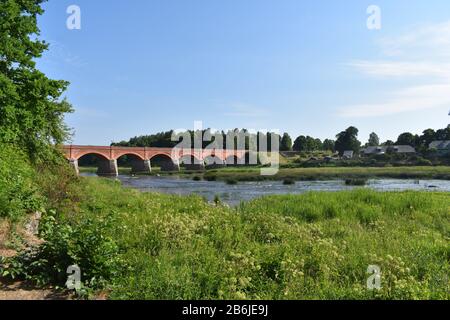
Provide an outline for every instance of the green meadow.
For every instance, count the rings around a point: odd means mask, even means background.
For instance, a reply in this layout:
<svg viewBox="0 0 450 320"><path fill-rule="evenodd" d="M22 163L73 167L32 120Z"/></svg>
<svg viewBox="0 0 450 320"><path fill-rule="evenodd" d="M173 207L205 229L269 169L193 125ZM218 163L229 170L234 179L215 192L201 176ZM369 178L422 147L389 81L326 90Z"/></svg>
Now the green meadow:
<svg viewBox="0 0 450 320"><path fill-rule="evenodd" d="M446 193L418 192L401 192L383 193L361 189L348 192L326 193L309 193L302 195L272 196L259 199L231 208L221 204L212 204L197 196L184 197L140 192L122 187L119 182L95 178L81 178L70 190L71 200L45 213L41 225L41 236L47 241L32 253L25 253L5 263L8 273L43 285L54 284L64 285L66 266L76 264L81 268L84 288L79 295L90 298L100 291L112 299L449 299L450 217L450 195ZM380 266L381 274L381 289L368 290L366 282L371 275L366 272L370 265Z"/></svg>
<svg viewBox="0 0 450 320"><path fill-rule="evenodd" d="M202 93L197 90L180 90L179 84L199 85L196 80L208 81L189 72L189 63L196 62L180 50L167 50L166 44L177 42L176 36L183 36L181 45L189 43L189 28L180 32L170 24L178 19L162 19L164 28L152 19L147 32L142 19L135 19L148 38L154 30L162 43L151 42L155 49L139 51L157 54L158 59L136 60L144 73L149 66L153 78L164 80L151 90L139 93L140 84L129 83L131 92L117 90L114 77L100 86L89 86L93 79L114 69L118 60L111 56L109 67L105 54L119 53L123 79L134 79L133 67L127 72L126 42L110 34L99 34L104 41L83 40L91 54L77 50L84 62L68 51L69 43L56 43L56 53L45 53L53 47L39 35L50 33L48 27L64 28L64 12L50 24L57 11L38 24L45 10L54 10L56 1L44 6L44 0L1 0L0 9L0 296L15 299L53 298L126 300L131 299L253 300L316 299L415 299L448 300L450 296L450 192L378 192L366 189L338 192L313 192L300 195L269 196L229 207L217 195L212 203L199 196L180 196L143 192L125 187L117 180L77 176L67 160L95 167L95 156L78 154L71 147L67 155L60 154L66 144L93 136L92 141L108 141L119 134L110 128L132 133L166 125L164 113L183 121L197 115L209 116L204 110L181 107L195 105L189 94L165 99L164 84L171 84L167 92L192 93L200 100ZM450 126L436 130L428 128L420 134L404 132L394 141L381 141L376 133L371 133L366 146L384 146L372 155L342 160L352 149L356 156L364 144L357 128L352 126L336 134L336 140L300 136L293 141L287 132L277 136L265 130L257 136L270 138L270 149L275 152L272 141L279 138L281 149L302 151L280 158L280 170L274 176L260 176L261 166L167 173L155 169L151 175L175 174L194 180L222 180L229 184L269 179L293 185L296 180L344 179L347 185L360 186L371 178L428 179L450 179L450 160L445 140L450 140ZM54 75L73 75L77 80L69 95L75 102L91 98L98 106L68 126L63 118L83 106L73 107L65 97L69 81L48 78L39 67L49 63ZM263 67L232 71L231 82L246 91L233 77L241 74L245 83L252 84L248 72L274 65L281 80L285 63L282 40L275 37L281 65L275 59L257 59ZM171 130L111 144L123 146L174 147ZM155 99L155 113L144 122L146 110L133 110L133 116L117 118L124 113L109 111L122 100L137 104ZM284 114L286 126L301 132L308 130L296 116L281 109L272 111ZM227 152L241 147L235 134L254 131L241 128L219 134L236 142ZM81 272L81 286L75 290L67 286L70 270ZM201 136L206 143L206 132L214 135L214 142L219 142L218 133L197 130L186 132L188 141ZM386 128L385 136L420 126L420 116L403 128ZM212 80L203 92L215 93L219 77L211 68ZM201 60L232 61L201 50ZM242 30L239 19L230 11L232 22L224 24ZM238 62L239 51L212 50L225 53ZM416 154L404 154L400 145L414 146ZM120 166L136 164L129 156L118 160ZM259 163L269 163L262 158L264 145L258 140ZM211 19L215 31L226 18ZM181 74L159 66L182 66ZM164 62L164 52L181 54L179 63L169 54ZM67 20L80 20L80 7L70 6L79 10ZM282 82L276 84L284 97L288 88ZM207 19L194 21L195 33L199 28ZM189 78L170 81L176 75L186 74ZM122 50L105 50L109 42ZM98 26L102 25L101 17L111 18L98 11ZM136 32L135 44L145 44ZM111 148L105 159L114 159L114 152ZM108 33L109 28L89 28ZM121 168L121 173L128 174L131 168ZM86 172L95 172L96 168L82 168ZM108 113L108 120L95 115ZM277 8L275 15L261 15L283 17ZM257 52L249 46L244 53ZM222 128L229 121L216 123ZM208 40L200 35L193 40ZM279 100L274 91L273 104ZM160 33L166 29L174 34Z"/></svg>

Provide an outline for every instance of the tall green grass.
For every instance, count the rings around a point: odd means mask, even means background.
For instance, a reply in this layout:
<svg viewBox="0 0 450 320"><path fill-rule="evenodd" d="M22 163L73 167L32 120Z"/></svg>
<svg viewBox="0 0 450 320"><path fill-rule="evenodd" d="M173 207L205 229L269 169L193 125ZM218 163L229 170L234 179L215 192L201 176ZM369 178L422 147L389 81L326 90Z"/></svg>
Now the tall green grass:
<svg viewBox="0 0 450 320"><path fill-rule="evenodd" d="M64 262L79 264L88 286L94 276L108 290L110 299L449 299L448 285L450 246L450 195L446 193L409 192L383 193L366 190L332 193L310 193L302 195L271 196L245 203L236 208L230 208L205 202L202 198L145 193L123 188L119 183L100 179L85 179L84 195L77 215L66 214L57 218L61 225L69 225L72 231L62 249L53 252L59 255L67 248L80 254ZM382 273L382 289L373 291L366 288L368 265L379 265ZM106 246L110 249L105 257L98 253ZM91 258L80 247L94 254ZM51 260L47 251L46 260Z"/></svg>

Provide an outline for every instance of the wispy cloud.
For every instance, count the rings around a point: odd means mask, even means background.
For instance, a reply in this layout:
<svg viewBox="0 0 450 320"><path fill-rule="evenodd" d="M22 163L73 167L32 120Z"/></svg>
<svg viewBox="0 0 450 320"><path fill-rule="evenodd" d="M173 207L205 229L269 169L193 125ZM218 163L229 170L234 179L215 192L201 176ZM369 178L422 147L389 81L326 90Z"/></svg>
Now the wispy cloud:
<svg viewBox="0 0 450 320"><path fill-rule="evenodd" d="M407 81L415 80L418 84L382 94L379 103L364 103L343 107L338 110L339 115L346 117L375 117L435 108L450 105L450 20L449 22L417 28L412 31L396 37L383 38L379 41L380 49L385 56L384 60L356 60L345 64L370 77L385 79L395 78Z"/></svg>
<svg viewBox="0 0 450 320"><path fill-rule="evenodd" d="M407 55L411 57L422 55L441 57L449 57L450 53L450 21L431 25L418 26L411 31L398 36L387 37L381 38L378 42L384 54L388 56L402 56ZM430 49L438 49L436 50L429 51Z"/></svg>
<svg viewBox="0 0 450 320"><path fill-rule="evenodd" d="M391 115L406 112L429 109L450 105L450 84L437 84L435 85L430 85L411 87L401 90L390 95L390 96L386 101L375 104L363 104L346 107L340 110L340 115L344 117L373 117Z"/></svg>
<svg viewBox="0 0 450 320"><path fill-rule="evenodd" d="M357 61L353 61L347 64L348 66L352 67L365 74L377 77L421 77L426 76L450 78L450 63L444 64L429 62L405 62L383 61L376 61L361 60Z"/></svg>
<svg viewBox="0 0 450 320"><path fill-rule="evenodd" d="M50 47L49 45L49 50L45 52L42 59L46 62L55 64L60 65L68 65L72 67L79 68L87 66L87 62L77 55L73 54L65 45L57 41L49 41Z"/></svg>

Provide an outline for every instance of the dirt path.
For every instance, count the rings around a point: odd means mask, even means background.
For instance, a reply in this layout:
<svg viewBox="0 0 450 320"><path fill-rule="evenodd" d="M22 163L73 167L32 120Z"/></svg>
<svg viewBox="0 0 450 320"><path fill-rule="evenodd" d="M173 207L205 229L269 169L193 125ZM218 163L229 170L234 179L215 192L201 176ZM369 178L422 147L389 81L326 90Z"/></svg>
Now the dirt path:
<svg viewBox="0 0 450 320"><path fill-rule="evenodd" d="M57 293L51 289L37 289L30 285L25 282L17 281L8 281L0 279L0 300L66 300L68 299L67 295Z"/></svg>
<svg viewBox="0 0 450 320"><path fill-rule="evenodd" d="M12 281L0 277L0 300L64 300L68 299L68 296L57 292L51 289L42 289L34 287L27 282L19 281ZM37 213L30 217L29 222L22 228L16 230L28 245L36 245L42 242L36 235L38 223L41 215ZM9 241L11 226L8 222L3 220L4 221L0 221L0 256L5 257L14 257L18 252L10 248Z"/></svg>

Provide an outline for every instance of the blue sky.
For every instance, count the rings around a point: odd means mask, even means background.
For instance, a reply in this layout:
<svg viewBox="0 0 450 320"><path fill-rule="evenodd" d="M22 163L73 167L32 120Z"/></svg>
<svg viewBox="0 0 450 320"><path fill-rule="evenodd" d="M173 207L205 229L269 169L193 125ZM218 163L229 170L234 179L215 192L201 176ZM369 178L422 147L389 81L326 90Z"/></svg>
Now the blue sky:
<svg viewBox="0 0 450 320"><path fill-rule="evenodd" d="M67 117L67 122L75 131L73 143L101 145L138 135L183 128L192 129L195 120L203 121L204 126L217 129L248 128L256 130L278 129L295 137L301 134L322 138L331 138L350 125L360 128L360 140L366 141L371 131L377 132L382 140L394 139L404 131L419 133L426 128L443 128L449 123L450 93L450 2L446 0L420 1L377 1L349 0L345 1L253 0L137 0L130 1L106 0L51 0L45 4L46 13L39 20L41 37L51 43L50 50L38 62L38 66L51 77L71 81L71 86L65 94L77 112ZM382 30L369 30L366 25L368 5L376 4L381 8ZM67 7L74 4L81 8L81 30L66 29Z"/></svg>

